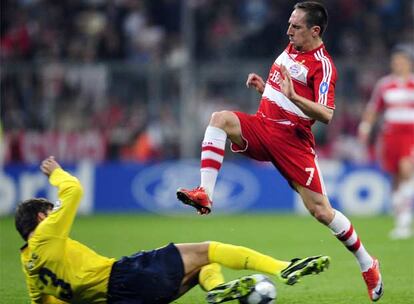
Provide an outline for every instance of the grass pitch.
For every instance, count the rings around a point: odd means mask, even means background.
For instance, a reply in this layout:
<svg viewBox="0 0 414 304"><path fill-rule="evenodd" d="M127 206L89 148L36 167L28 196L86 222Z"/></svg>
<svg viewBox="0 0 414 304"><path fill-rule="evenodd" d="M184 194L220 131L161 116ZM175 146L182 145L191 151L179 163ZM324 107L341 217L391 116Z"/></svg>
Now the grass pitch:
<svg viewBox="0 0 414 304"><path fill-rule="evenodd" d="M194 216L168 217L152 215L118 215L109 214L76 218L71 237L82 242L103 255L117 258L137 251L159 247L169 242L194 242L213 240L246 246L281 259L289 260L294 257L301 257L309 255L322 254L331 256L332 262L329 270L317 276L307 277L295 286L287 286L276 280L278 294L277 303L284 304L307 303L330 304L369 303L367 292L357 265L352 255L331 234L328 230L311 218L292 215L268 214L250 214L226 216L212 214L205 217ZM353 224L367 249L380 260L385 289L384 297L379 303L405 304L414 303L414 240L396 241L389 240L387 235L392 226L392 218L384 216L371 218L351 218ZM0 302L9 304L30 303L27 293L19 259L19 248L23 243L14 228L13 218L0 218ZM174 303L183 304L205 303L204 293L198 286ZM224 269L225 278L229 280L253 272Z"/></svg>

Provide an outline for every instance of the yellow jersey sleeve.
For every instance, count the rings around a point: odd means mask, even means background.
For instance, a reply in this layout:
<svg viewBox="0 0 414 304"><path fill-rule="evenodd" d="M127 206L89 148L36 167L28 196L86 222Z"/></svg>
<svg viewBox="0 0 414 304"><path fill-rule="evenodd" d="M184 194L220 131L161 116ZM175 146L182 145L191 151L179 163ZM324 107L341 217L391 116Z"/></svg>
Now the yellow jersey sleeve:
<svg viewBox="0 0 414 304"><path fill-rule="evenodd" d="M41 303L48 304L66 304L69 303L58 299L53 296L48 295L44 295L42 300L44 301Z"/></svg>
<svg viewBox="0 0 414 304"><path fill-rule="evenodd" d="M31 303L86 303L90 304L101 303L106 303L108 282L112 266L116 259L101 256L86 246L70 238L69 234L83 193L82 187L78 179L62 169L58 168L52 172L49 178L50 183L58 188L59 203L37 227L32 235L28 240L27 246L21 249L21 256L23 268L26 277Z"/></svg>
<svg viewBox="0 0 414 304"><path fill-rule="evenodd" d="M31 281L27 275L26 276L26 282L29 294L31 301L32 304L38 304L36 303L43 304L42 295L39 289L35 286L33 281ZM26 274L26 272L24 268L23 271Z"/></svg>
<svg viewBox="0 0 414 304"><path fill-rule="evenodd" d="M44 221L41 222L36 229L35 237L44 237L48 238L53 237L64 238L68 238L83 192L82 187L78 179L60 168L56 168L49 177L50 184L58 188L58 195L59 201L56 203L57 205Z"/></svg>
<svg viewBox="0 0 414 304"><path fill-rule="evenodd" d="M32 304L67 304L68 302L63 301L51 295L46 295L41 293L39 289L35 286L33 281L29 280L28 276L26 276L26 282L29 290L29 294L31 301ZM25 272L24 268L22 272Z"/></svg>

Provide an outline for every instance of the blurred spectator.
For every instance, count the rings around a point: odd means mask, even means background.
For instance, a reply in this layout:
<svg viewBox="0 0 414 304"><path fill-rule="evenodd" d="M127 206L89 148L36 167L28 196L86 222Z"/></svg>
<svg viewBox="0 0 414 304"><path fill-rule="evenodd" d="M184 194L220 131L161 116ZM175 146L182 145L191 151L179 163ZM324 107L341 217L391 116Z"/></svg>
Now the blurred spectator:
<svg viewBox="0 0 414 304"><path fill-rule="evenodd" d="M8 26L4 33L2 31L2 35L0 39L0 58L3 60L15 60L22 59L26 60L30 58L32 54L32 43L25 11L23 10L17 10L15 13L13 23Z"/></svg>
<svg viewBox="0 0 414 304"><path fill-rule="evenodd" d="M185 68L192 72L190 82L201 99L192 101L188 108L202 116L205 107L217 107L230 102L236 108L251 106L253 96L245 93L240 75L254 61L263 61L267 67L277 46L284 47L286 42L287 19L292 9L293 1L247 0L156 0L79 0L75 1L29 0L21 1L5 0L1 2L0 19L0 85L1 117L4 135L14 143L15 134L32 130L43 132L50 130L58 131L83 132L88 129L99 130L108 144L108 158L135 158L126 152L139 137L144 143L140 147L151 146L142 158L178 157L178 134L172 131L178 122L181 100L188 85L181 80ZM326 37L328 50L334 56L339 68L338 97L345 105L339 105L333 123L339 126L332 135L319 125L316 134L327 157L334 154L347 159L347 149L355 136L355 123L361 116L361 105L368 97L377 78L384 73L385 66L377 63L385 60L396 41L414 41L413 1L409 0L325 0L331 15ZM182 31L185 4L192 10L194 41L186 41ZM231 93L218 90L216 85L210 85L214 81L232 87ZM218 70L212 73L205 71L214 66ZM226 66L224 62L234 62L234 68Z"/></svg>

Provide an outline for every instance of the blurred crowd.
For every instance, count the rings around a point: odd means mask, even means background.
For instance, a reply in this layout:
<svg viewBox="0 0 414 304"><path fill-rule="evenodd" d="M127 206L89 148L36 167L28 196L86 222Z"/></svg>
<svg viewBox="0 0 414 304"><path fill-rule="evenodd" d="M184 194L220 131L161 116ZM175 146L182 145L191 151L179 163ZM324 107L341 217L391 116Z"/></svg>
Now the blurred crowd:
<svg viewBox="0 0 414 304"><path fill-rule="evenodd" d="M181 71L192 64L198 76L195 81L200 130L204 128L208 118L207 110L243 108L255 109L257 105L248 103L253 97L242 92L245 74L235 77L239 70L258 68L266 76L266 68L287 43L285 32L294 1L289 0L187 0L185 10L183 0L3 0L1 4L1 42L0 47L1 121L9 149L8 161L21 161L21 132L82 132L93 130L102 135L106 144L105 158L143 160L174 158L179 156L183 85ZM339 75L337 110L334 122L337 127L328 129L318 125L315 131L318 140L328 156L333 151L340 154L336 138L346 138L338 145L344 145L354 135L361 113L376 80L387 71L388 55L394 44L413 41L414 33L413 15L414 5L413 0L324 0L330 14L330 22L324 39L326 46L338 65ZM217 67L210 78L208 72L199 74L203 67ZM234 74L223 75L229 62L233 62Z"/></svg>

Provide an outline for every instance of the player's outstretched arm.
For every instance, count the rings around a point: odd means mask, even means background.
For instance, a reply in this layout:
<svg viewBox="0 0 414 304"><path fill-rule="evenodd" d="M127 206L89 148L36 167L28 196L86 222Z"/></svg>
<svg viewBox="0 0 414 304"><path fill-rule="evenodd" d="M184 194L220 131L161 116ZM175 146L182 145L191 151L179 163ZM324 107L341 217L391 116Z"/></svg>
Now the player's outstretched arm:
<svg viewBox="0 0 414 304"><path fill-rule="evenodd" d="M83 194L83 189L78 179L61 168L59 164L52 155L43 161L40 166L40 170L48 177L51 185L57 187L58 191L58 196L60 204L56 205L53 211L48 216L44 223L39 227L37 229L39 236L57 236L63 238L69 235L73 221L76 215L77 209L80 203L81 198Z"/></svg>
<svg viewBox="0 0 414 304"><path fill-rule="evenodd" d="M263 95L265 84L264 80L258 75L254 73L250 73L248 76L246 83L246 85L248 88L253 87L258 92Z"/></svg>

